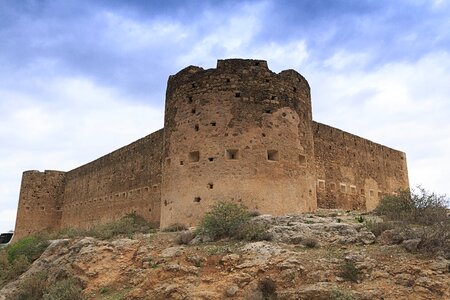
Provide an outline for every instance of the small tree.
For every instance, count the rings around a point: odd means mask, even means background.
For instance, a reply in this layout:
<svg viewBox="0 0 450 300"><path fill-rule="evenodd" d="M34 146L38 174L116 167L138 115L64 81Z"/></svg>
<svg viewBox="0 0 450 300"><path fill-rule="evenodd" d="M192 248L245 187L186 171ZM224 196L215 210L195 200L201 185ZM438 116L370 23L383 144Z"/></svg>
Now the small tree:
<svg viewBox="0 0 450 300"><path fill-rule="evenodd" d="M226 237L234 237L238 236L239 232L250 219L250 215L244 206L228 202L221 201L211 207L211 210L205 214L199 226L199 232L208 236L215 240Z"/></svg>

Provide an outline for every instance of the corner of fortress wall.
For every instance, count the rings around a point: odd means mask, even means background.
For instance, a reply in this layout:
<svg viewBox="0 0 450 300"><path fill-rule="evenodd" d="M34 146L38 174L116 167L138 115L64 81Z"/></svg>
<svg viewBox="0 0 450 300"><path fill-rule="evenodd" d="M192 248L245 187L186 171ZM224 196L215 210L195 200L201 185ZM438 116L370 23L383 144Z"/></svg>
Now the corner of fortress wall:
<svg viewBox="0 0 450 300"><path fill-rule="evenodd" d="M41 172L34 170L23 172L19 200L14 238L16 240L28 235L44 231L53 231L59 229L62 210L62 197L64 189L65 177L66 173L59 171L52 171L48 170Z"/></svg>
<svg viewBox="0 0 450 300"><path fill-rule="evenodd" d="M382 196L409 187L405 154L400 152L312 120L310 86L304 77L294 70L286 70L277 74L271 71L264 60L228 59L218 60L216 69L206 69L190 66L169 77L167 85L164 128L98 159L68 172L50 171L28 171L23 174L16 225L15 239L45 230L52 231L66 227L84 228L117 219L128 213L137 213L157 226L166 227L173 223L195 225L211 205L221 200L242 203L250 209L275 215L312 211L318 207L365 210L372 210Z"/></svg>

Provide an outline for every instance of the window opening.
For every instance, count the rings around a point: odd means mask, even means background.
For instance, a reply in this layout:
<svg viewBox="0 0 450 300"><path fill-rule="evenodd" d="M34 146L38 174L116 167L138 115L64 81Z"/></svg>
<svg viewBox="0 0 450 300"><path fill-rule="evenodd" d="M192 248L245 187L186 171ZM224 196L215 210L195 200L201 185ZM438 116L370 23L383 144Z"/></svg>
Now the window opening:
<svg viewBox="0 0 450 300"><path fill-rule="evenodd" d="M227 149L226 152L226 158L229 160L236 160L238 159L239 151L236 149Z"/></svg>
<svg viewBox="0 0 450 300"><path fill-rule="evenodd" d="M318 186L320 189L324 189L325 187L325 180L320 180L319 178L318 182Z"/></svg>
<svg viewBox="0 0 450 300"><path fill-rule="evenodd" d="M236 98L241 97L241 93L240 92L236 92L235 95L235 97L238 97Z"/></svg>
<svg viewBox="0 0 450 300"><path fill-rule="evenodd" d="M209 162L213 162L214 161L214 157L209 157L208 160Z"/></svg>
<svg viewBox="0 0 450 300"><path fill-rule="evenodd" d="M192 110L191 108L191 113L194 114L196 113L196 109L194 107Z"/></svg>
<svg viewBox="0 0 450 300"><path fill-rule="evenodd" d="M189 153L189 161L192 162L198 162L200 157L199 155L199 151L193 151Z"/></svg>
<svg viewBox="0 0 450 300"><path fill-rule="evenodd" d="M194 202L199 203L201 200L201 198L199 197L195 197L194 200Z"/></svg>
<svg viewBox="0 0 450 300"><path fill-rule="evenodd" d="M213 185L214 187L213 183L208 183L208 189L213 189Z"/></svg>
<svg viewBox="0 0 450 300"><path fill-rule="evenodd" d="M330 186L330 190L333 191L334 191L336 187L335 184L336 183L331 183Z"/></svg>
<svg viewBox="0 0 450 300"><path fill-rule="evenodd" d="M197 124L196 123L194 127L195 131L199 131L199 125Z"/></svg>
<svg viewBox="0 0 450 300"><path fill-rule="evenodd" d="M210 123L211 125L211 126L215 127L216 126L216 122L214 121Z"/></svg>
<svg viewBox="0 0 450 300"><path fill-rule="evenodd" d="M278 161L279 159L279 154L278 150L267 150L267 159L270 161Z"/></svg>
<svg viewBox="0 0 450 300"><path fill-rule="evenodd" d="M345 184L342 184L341 182L340 187L340 191L343 193L345 193L347 189Z"/></svg>
<svg viewBox="0 0 450 300"><path fill-rule="evenodd" d="M374 196L374 191L373 190L369 190L369 194L370 196Z"/></svg>
<svg viewBox="0 0 450 300"><path fill-rule="evenodd" d="M299 154L299 161L302 165L303 164L306 162L306 158L303 154Z"/></svg>
<svg viewBox="0 0 450 300"><path fill-rule="evenodd" d="M350 186L350 189L352 194L356 194L356 186Z"/></svg>
<svg viewBox="0 0 450 300"><path fill-rule="evenodd" d="M180 165L184 165L184 161L182 159L180 162Z"/></svg>
<svg viewBox="0 0 450 300"><path fill-rule="evenodd" d="M194 97L190 96L188 98L188 103L192 103L193 102L193 98Z"/></svg>

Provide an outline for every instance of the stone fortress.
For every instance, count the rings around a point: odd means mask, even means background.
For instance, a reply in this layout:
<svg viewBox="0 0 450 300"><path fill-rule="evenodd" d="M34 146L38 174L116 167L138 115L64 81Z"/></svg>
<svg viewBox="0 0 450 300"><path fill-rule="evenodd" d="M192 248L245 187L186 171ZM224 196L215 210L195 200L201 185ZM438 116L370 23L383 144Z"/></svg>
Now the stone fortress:
<svg viewBox="0 0 450 300"><path fill-rule="evenodd" d="M24 171L22 179L14 239L45 230L53 231L66 227L82 228L117 219L131 212L135 212L162 229L176 222L193 226L212 204L222 200L241 203L251 210L277 215L307 212L320 208L336 208L352 210L373 210L383 195L409 187L405 153L395 150L312 120L310 88L306 79L294 70L286 70L277 74L271 71L264 60L225 59L217 61L217 68L205 70L195 66L190 66L169 77L166 95L164 128L96 160L67 172L55 171Z"/></svg>

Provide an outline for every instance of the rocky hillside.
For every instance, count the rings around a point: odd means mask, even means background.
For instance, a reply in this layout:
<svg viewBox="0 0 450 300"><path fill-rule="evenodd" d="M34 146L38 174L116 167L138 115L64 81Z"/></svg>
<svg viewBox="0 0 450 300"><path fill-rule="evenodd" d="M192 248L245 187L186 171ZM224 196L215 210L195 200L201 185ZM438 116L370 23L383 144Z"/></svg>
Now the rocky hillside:
<svg viewBox="0 0 450 300"><path fill-rule="evenodd" d="M124 238L111 241L103 241L88 237L73 239L53 240L47 249L19 279L6 285L0 292L0 299L12 299L24 281L43 271L53 280L70 276L77 279L83 289L83 295L89 299L337 299L450 299L450 260L443 258L411 253L418 242L405 240L400 245L392 235L385 233L377 239L363 224L361 218L347 212L327 211L314 214L276 217L265 215L256 217L254 221L268 225L273 238L269 241L248 242L231 240L223 240L216 242L203 241L186 232L161 232L134 235L132 239Z"/></svg>

